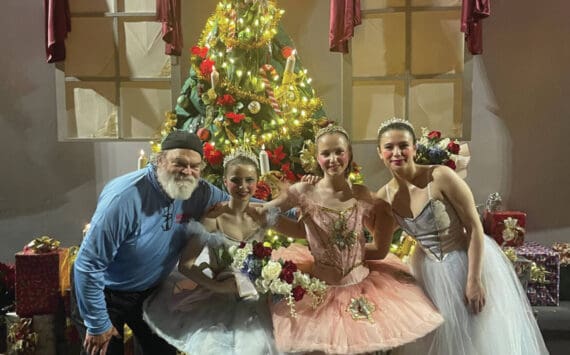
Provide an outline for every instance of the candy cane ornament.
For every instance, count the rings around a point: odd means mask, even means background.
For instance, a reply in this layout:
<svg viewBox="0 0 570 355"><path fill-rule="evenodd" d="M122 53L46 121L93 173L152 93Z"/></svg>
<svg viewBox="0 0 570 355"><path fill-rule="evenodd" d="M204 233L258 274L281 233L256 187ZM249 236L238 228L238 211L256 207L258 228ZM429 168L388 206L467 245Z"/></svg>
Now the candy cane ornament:
<svg viewBox="0 0 570 355"><path fill-rule="evenodd" d="M272 78L278 76L277 72L273 66L269 64L265 64L259 69L259 73L262 79L265 86L265 92L269 99L271 106L278 115L282 114L279 103L275 97L274 92L272 88L271 83L268 77L268 71Z"/></svg>

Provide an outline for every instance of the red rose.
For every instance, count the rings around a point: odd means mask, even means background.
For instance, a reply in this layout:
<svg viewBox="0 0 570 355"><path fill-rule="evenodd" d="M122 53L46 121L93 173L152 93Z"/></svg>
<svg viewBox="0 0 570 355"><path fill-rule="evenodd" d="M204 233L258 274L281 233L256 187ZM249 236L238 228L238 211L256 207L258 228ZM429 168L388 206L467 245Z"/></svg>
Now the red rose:
<svg viewBox="0 0 570 355"><path fill-rule="evenodd" d="M198 137L203 141L207 141L209 140L211 136L211 132L208 129L204 128L199 128L197 132Z"/></svg>
<svg viewBox="0 0 570 355"><path fill-rule="evenodd" d="M230 106L234 105L236 101L232 95L228 94L225 94L223 95L217 99L217 104L223 106Z"/></svg>
<svg viewBox="0 0 570 355"><path fill-rule="evenodd" d="M441 136L441 132L436 130L429 132L428 136L426 136L430 139L439 139Z"/></svg>
<svg viewBox="0 0 570 355"><path fill-rule="evenodd" d="M266 182L262 181L258 181L257 184L256 191L253 197L263 200L267 201L269 198L271 194L271 189L269 185Z"/></svg>
<svg viewBox="0 0 570 355"><path fill-rule="evenodd" d="M191 54L194 55L198 56L203 59L206 58L208 52L208 48L206 47L193 46L191 49Z"/></svg>
<svg viewBox="0 0 570 355"><path fill-rule="evenodd" d="M292 284L294 279L294 275L293 274L290 270L284 269L281 271L280 278L280 279L284 281L289 284Z"/></svg>
<svg viewBox="0 0 570 355"><path fill-rule="evenodd" d="M299 301L302 300L303 297L306 292L306 290L302 287L299 285L295 287L294 287L292 291L293 297L295 301Z"/></svg>
<svg viewBox="0 0 570 355"><path fill-rule="evenodd" d="M286 59L291 56L292 53L294 49L288 46L282 48L281 53L285 59Z"/></svg>
<svg viewBox="0 0 570 355"><path fill-rule="evenodd" d="M289 260L288 260L286 261L285 261L282 267L283 269L288 270L293 273L297 271L298 270L297 265L293 262Z"/></svg>
<svg viewBox="0 0 570 355"><path fill-rule="evenodd" d="M452 154L458 154L460 150L460 146L456 142L452 141L450 142L449 142L447 146L447 150Z"/></svg>
<svg viewBox="0 0 570 355"><path fill-rule="evenodd" d="M444 164L454 170L456 169L456 164L454 160L450 159L448 159Z"/></svg>
<svg viewBox="0 0 570 355"><path fill-rule="evenodd" d="M263 246L263 243L256 243L253 247L253 253L256 257L261 259L266 257L270 257L272 252L272 248Z"/></svg>
<svg viewBox="0 0 570 355"><path fill-rule="evenodd" d="M233 112L228 112L227 114L226 112L226 117L230 119L235 123L238 124L243 120L246 118L245 114L240 114Z"/></svg>
<svg viewBox="0 0 570 355"><path fill-rule="evenodd" d="M239 245L239 248L244 248L246 246L246 242L242 241L241 241Z"/></svg>

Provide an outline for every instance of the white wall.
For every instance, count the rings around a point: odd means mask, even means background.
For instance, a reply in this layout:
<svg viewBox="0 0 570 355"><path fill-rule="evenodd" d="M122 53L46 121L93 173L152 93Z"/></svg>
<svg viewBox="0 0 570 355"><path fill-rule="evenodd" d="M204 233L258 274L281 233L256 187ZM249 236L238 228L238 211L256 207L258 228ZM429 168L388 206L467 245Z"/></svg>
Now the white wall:
<svg viewBox="0 0 570 355"><path fill-rule="evenodd" d="M484 22L484 55L474 58L472 141L470 145L472 156L468 179L477 201L482 202L491 191L503 194L506 207L528 211L528 238L548 244L555 240L570 241L570 224L564 203L570 199L570 173L568 138L570 127L570 76L567 68L570 61L570 25L566 18L570 5L567 0L552 0L544 2L493 0L491 17ZM36 236L50 235L69 245L78 243L83 225L88 221L95 207L97 195L108 180L134 168L139 149L148 147L147 143L57 143L54 78L53 65L45 63L43 2L9 0L0 15L0 31L4 34L3 53L0 57L0 199L0 261L13 261L13 254ZM341 119L340 54L328 52L328 0L280 0L279 5L286 10L282 23L295 42L304 66L308 68L318 94L324 102L328 117ZM185 48L190 48L197 40L206 19L214 8L216 1L183 1ZM355 153L371 188L378 188L389 178L386 170L380 166L372 144L355 146ZM188 63L187 49L181 63Z"/></svg>

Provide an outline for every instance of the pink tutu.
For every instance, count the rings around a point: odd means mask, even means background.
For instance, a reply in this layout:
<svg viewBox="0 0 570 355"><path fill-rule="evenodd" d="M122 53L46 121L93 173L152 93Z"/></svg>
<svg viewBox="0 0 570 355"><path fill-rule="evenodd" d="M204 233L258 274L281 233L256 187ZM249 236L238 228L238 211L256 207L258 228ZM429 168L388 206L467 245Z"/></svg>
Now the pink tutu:
<svg viewBox="0 0 570 355"><path fill-rule="evenodd" d="M295 304L296 318L291 315L289 306L284 302L273 303L271 307L276 345L280 351L289 352L322 351L335 354L360 353L390 349L415 340L426 335L442 324L443 319L410 275L407 267L395 256L390 254L383 260L373 260L355 268L339 282L335 284L328 283L336 276L327 274L326 269L314 263L314 259L307 247L295 244L288 247L274 251L274 259L292 260L303 270L313 270L312 274L329 284L326 296L321 304L314 308L311 297L306 297Z"/></svg>

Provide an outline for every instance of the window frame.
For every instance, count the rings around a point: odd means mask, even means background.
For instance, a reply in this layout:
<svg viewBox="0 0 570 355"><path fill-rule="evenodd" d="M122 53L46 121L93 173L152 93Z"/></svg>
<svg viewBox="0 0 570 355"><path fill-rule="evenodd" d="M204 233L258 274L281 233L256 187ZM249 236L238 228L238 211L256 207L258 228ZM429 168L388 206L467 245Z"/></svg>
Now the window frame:
<svg viewBox="0 0 570 355"><path fill-rule="evenodd" d="M170 87L170 108L175 107L181 85L181 73L180 58L176 56L163 54L170 57L170 77L149 77L133 75L121 75L121 55L120 48L125 43L121 36L120 24L125 20L131 20L156 23L156 12L147 12L108 11L104 12L71 12L71 18L111 18L112 26L114 56L113 60L115 69L113 76L98 76L66 75L65 61L56 62L54 67L57 113L57 123L58 141L64 142L83 141L108 141L112 142L125 141L148 141L156 137L133 137L125 136L125 124L126 118L123 118L124 105L121 101L121 89L132 83L164 83ZM115 93L114 102L117 112L117 137L79 137L71 136L68 126L73 118L68 117L67 110L67 84L74 82L85 82L110 83L114 85ZM120 5L124 7L126 0L113 0L115 10ZM154 134L159 134L160 126ZM87 43L81 46L89 46Z"/></svg>
<svg viewBox="0 0 570 355"><path fill-rule="evenodd" d="M348 55L343 55L341 61L341 111L345 126L351 136L354 136L353 95L354 82L364 82L368 81L383 82L397 81L403 82L404 90L404 118L410 120L410 92L413 80L422 80L461 79L461 135L457 137L449 137L464 141L471 140L472 98L472 88L473 68L472 57L464 44L463 57L464 66L462 73L430 74L412 74L411 68L412 64L412 14L417 12L440 11L461 11L461 5L447 6L412 6L412 0L405 0L405 6L401 6L361 10L362 20L372 15L403 12L405 16L405 65L404 73L399 75L371 76L353 77L352 55L353 55L352 47ZM355 139L354 143L376 143L376 139ZM416 127L418 135L420 127ZM434 130L438 127L429 127Z"/></svg>

